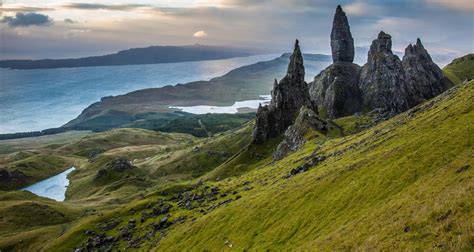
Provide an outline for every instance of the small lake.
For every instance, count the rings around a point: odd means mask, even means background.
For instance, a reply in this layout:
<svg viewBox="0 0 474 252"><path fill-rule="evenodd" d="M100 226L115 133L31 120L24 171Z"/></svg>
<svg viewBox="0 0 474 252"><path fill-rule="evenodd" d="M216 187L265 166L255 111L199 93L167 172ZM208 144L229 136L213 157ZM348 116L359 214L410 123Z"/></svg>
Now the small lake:
<svg viewBox="0 0 474 252"><path fill-rule="evenodd" d="M67 188L69 184L69 179L66 178L71 172L75 170L75 167L71 167L71 168L59 174L38 182L32 185L22 189L22 190L31 192L39 196L49 198L58 201L64 201Z"/></svg>
<svg viewBox="0 0 474 252"><path fill-rule="evenodd" d="M261 103L263 106L269 103L271 99L271 95L260 95L260 100L254 100L236 101L233 105L229 106L213 106L203 105L183 107L175 106L170 106L170 108L180 109L182 111L195 114L220 113L227 114L234 114L239 112L239 109L249 108L250 109L257 109Z"/></svg>

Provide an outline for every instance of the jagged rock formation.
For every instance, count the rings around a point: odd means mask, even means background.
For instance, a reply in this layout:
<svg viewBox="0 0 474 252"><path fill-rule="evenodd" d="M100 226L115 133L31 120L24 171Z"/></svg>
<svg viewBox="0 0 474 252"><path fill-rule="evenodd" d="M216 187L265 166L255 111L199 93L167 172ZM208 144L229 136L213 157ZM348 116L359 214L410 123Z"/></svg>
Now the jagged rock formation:
<svg viewBox="0 0 474 252"><path fill-rule="evenodd" d="M407 88L410 94L411 94L408 101L410 107L415 106L425 99L429 99L441 93L449 87L441 69L435 64L419 39L418 38L415 45L410 44L405 50L405 54L402 61L402 65L404 70Z"/></svg>
<svg viewBox="0 0 474 252"><path fill-rule="evenodd" d="M357 65L352 63L354 56L354 48L353 41L346 15L339 5L335 13L331 35L331 49L334 63L317 75L309 88L311 99L321 110L321 114L334 118L351 115L357 112L379 110L390 116L400 113L418 104L422 101L433 97L446 90L449 86L441 70L433 61L419 39L415 45L408 45L402 62L391 50L392 45L391 36L382 31L372 43L368 55L368 62L361 68Z"/></svg>
<svg viewBox="0 0 474 252"><path fill-rule="evenodd" d="M332 52L333 62L337 62L341 61L346 62L353 62L354 58L354 44L352 36L350 31L350 27L345 13L340 5L338 5L334 17L333 21L333 25L331 35L331 46Z"/></svg>
<svg viewBox="0 0 474 252"><path fill-rule="evenodd" d="M381 31L371 45L369 50L367 63L362 67L352 63L354 56L354 44L347 18L342 8L338 5L334 17L331 35L331 44L333 64L328 67L315 77L314 81L309 84L309 102L306 97L307 88L304 82L304 66L297 42L288 70L287 76L279 83L275 83L270 106L258 108L254 139L254 143L262 143L267 139L280 135L292 124L301 106L309 106L324 117L334 118L352 115L358 112L366 112L373 111L387 118L407 110L425 100L434 97L449 87L441 70L433 61L419 39L415 45L409 45L402 60L391 51L392 43L391 36ZM280 153L288 153L302 144L301 135L294 127L290 127L285 134L285 139L280 145L275 155L276 160L281 157Z"/></svg>
<svg viewBox="0 0 474 252"><path fill-rule="evenodd" d="M334 17L331 35L331 43L332 55L334 63L317 75L312 83L310 83L310 93L312 101L321 109L321 113L329 117L333 118L350 115L360 111L362 99L358 84L360 72L360 66L352 63L354 56L354 44L347 18L341 7L342 6L338 6Z"/></svg>
<svg viewBox="0 0 474 252"><path fill-rule="evenodd" d="M276 137L285 131L295 120L301 107L305 106L313 108L313 105L310 99L307 84L304 80L305 71L303 63L303 58L299 46L298 40L296 40L293 54L292 54L286 75L278 84L275 79L274 87L272 91L272 99L269 105L262 107L261 105L257 112L256 124L253 135L253 141L258 144L263 143L266 139Z"/></svg>
<svg viewBox="0 0 474 252"><path fill-rule="evenodd" d="M404 72L401 60L397 56L393 54L391 49L392 45L391 36L381 31L371 45L368 54L368 61L362 68L359 84L364 100L363 107L369 110L380 108L387 111L393 115L403 111L409 108L408 98L409 94L405 84Z"/></svg>
<svg viewBox="0 0 474 252"><path fill-rule="evenodd" d="M306 141L305 135L312 129L322 133L326 134L328 130L328 123L320 118L313 110L306 107L302 107L298 116L293 125L289 126L285 132L283 141L277 146L276 150L273 155L273 159L277 160L281 159L289 153L294 152L302 148Z"/></svg>
<svg viewBox="0 0 474 252"><path fill-rule="evenodd" d="M348 62L336 62L328 67L315 77L314 81L310 85L310 93L312 101L320 108L321 114L332 118L334 118L351 115L359 111L362 103L362 99L358 84L361 67L355 64Z"/></svg>

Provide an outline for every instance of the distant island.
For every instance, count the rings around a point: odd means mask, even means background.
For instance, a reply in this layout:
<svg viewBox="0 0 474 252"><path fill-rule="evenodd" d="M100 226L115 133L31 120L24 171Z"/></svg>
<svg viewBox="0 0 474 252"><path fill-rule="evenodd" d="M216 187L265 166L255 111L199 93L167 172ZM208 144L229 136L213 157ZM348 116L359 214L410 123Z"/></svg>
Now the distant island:
<svg viewBox="0 0 474 252"><path fill-rule="evenodd" d="M219 46L208 46L196 44L187 46L153 46L145 48L137 48L120 51L114 54L73 59L54 59L32 60L0 60L0 68L19 69L40 69L63 68L103 66L133 65L165 63L172 63L193 61L212 60L225 59L229 58L249 56L253 54L247 50L238 48Z"/></svg>

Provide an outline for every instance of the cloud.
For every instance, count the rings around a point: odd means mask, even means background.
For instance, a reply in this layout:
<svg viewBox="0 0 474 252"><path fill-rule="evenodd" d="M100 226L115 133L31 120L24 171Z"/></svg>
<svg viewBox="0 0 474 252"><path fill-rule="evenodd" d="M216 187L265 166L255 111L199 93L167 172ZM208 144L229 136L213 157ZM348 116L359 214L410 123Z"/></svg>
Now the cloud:
<svg viewBox="0 0 474 252"><path fill-rule="evenodd" d="M9 17L11 16L4 17L0 22L5 23L11 27L17 27L38 26L46 26L52 24L52 20L49 16L37 13L16 13L15 17Z"/></svg>
<svg viewBox="0 0 474 252"><path fill-rule="evenodd" d="M343 6L344 11L349 15L359 16L370 15L375 15L379 13L380 11L378 7L377 6L362 2L356 2Z"/></svg>
<svg viewBox="0 0 474 252"><path fill-rule="evenodd" d="M208 35L205 31L201 30L196 32L193 34L193 37L201 38L203 37L207 37Z"/></svg>
<svg viewBox="0 0 474 252"><path fill-rule="evenodd" d="M64 18L64 23L69 24L73 24L76 22L72 20L73 19L67 18L65 20Z"/></svg>
<svg viewBox="0 0 474 252"><path fill-rule="evenodd" d="M31 12L48 11L52 11L56 10L54 8L42 7L24 6L16 6L12 7L0 7L0 12Z"/></svg>
<svg viewBox="0 0 474 252"><path fill-rule="evenodd" d="M142 4L119 4L109 5L103 4L83 3L73 3L69 4L66 4L61 7L70 9L91 10L103 10L120 11L124 11L133 10L139 8L147 7L151 7L150 5Z"/></svg>
<svg viewBox="0 0 474 252"><path fill-rule="evenodd" d="M465 12L474 12L474 4L472 0L426 0L427 3L429 3L441 6L455 10Z"/></svg>

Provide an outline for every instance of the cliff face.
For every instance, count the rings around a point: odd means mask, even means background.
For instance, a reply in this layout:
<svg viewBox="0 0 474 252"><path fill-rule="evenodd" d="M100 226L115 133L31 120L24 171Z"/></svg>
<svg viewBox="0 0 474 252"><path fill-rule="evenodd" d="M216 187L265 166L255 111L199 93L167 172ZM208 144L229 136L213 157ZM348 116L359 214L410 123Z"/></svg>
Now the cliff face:
<svg viewBox="0 0 474 252"><path fill-rule="evenodd" d="M269 105L259 108L257 112L256 124L253 135L254 142L258 144L263 143L266 139L276 137L282 133L291 125L292 125L301 107L305 106L313 108L313 105L309 97L308 88L307 84L304 80L305 71L303 63L303 58L299 46L298 40L296 40L294 51L291 57L286 76L278 83L275 79L274 87L272 91L272 99Z"/></svg>
<svg viewBox="0 0 474 252"><path fill-rule="evenodd" d="M449 87L447 80L444 76L442 71L432 60L429 54L423 45L420 39L418 39L415 45L410 44L405 50L405 54L403 58L402 64L404 71L407 88L411 95L409 101L408 100L410 107L419 103L425 99L429 99L441 93Z"/></svg>
<svg viewBox="0 0 474 252"><path fill-rule="evenodd" d="M404 72L401 61L397 56L392 53L391 49L392 45L391 36L381 31L378 36L372 43L368 55L368 62L363 66L360 78L359 85L362 92L364 102L363 103L364 108L371 110L376 108L380 108L392 114L396 114L409 108L407 99L409 95L408 91L405 85Z"/></svg>

